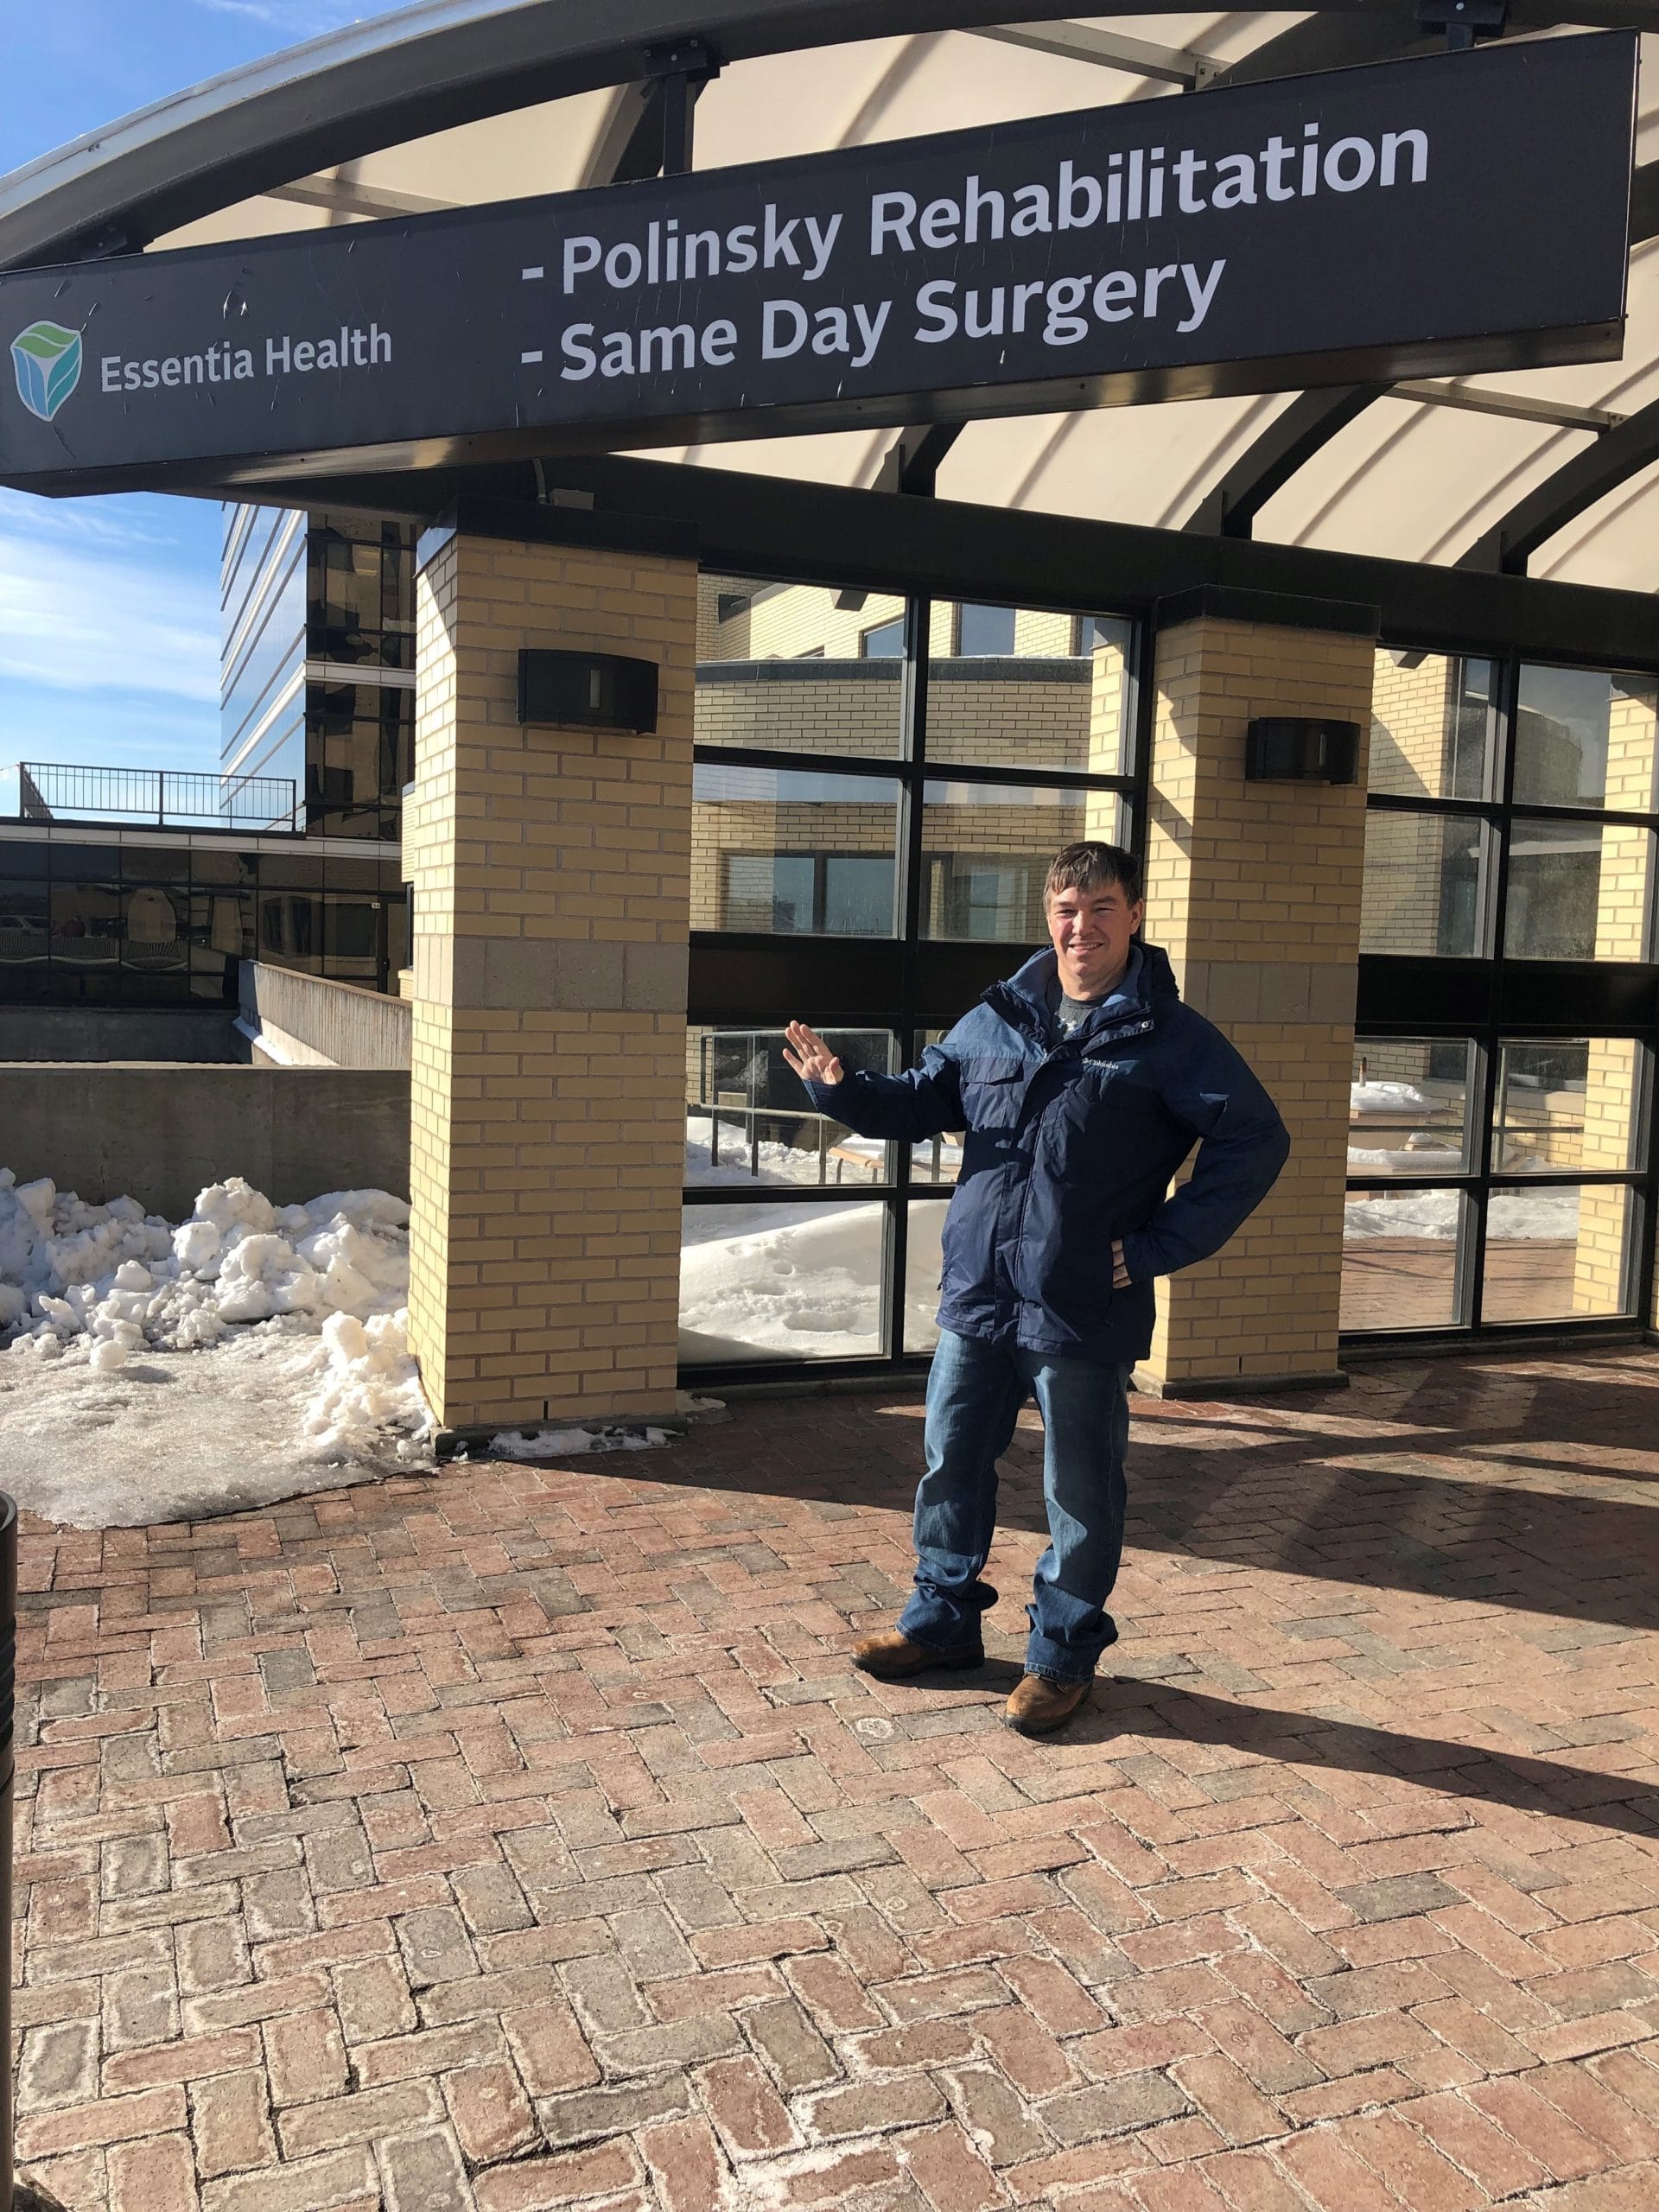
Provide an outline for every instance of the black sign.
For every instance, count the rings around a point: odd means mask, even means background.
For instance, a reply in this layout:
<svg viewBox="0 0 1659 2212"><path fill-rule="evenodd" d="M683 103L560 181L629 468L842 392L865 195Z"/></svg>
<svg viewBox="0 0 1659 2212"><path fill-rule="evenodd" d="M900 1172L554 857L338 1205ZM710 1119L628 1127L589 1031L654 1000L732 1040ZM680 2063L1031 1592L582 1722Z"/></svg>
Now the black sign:
<svg viewBox="0 0 1659 2212"><path fill-rule="evenodd" d="M599 445L886 424L1604 358L1619 351L1624 311L1637 41L1616 33L1503 46L446 214L19 274L0 279L0 327L16 375L0 393L0 480L56 490L331 473L346 459L393 467Z"/></svg>

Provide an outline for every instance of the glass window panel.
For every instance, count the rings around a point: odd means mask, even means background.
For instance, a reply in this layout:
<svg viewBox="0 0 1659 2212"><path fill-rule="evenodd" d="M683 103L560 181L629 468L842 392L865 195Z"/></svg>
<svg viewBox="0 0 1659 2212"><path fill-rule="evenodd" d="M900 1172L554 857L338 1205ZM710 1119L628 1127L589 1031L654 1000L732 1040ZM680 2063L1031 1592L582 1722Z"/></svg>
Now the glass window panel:
<svg viewBox="0 0 1659 2212"><path fill-rule="evenodd" d="M48 873L48 847L33 838L16 839L0 837L0 880L24 878L44 879Z"/></svg>
<svg viewBox="0 0 1659 2212"><path fill-rule="evenodd" d="M851 756L898 756L903 744L903 601L894 596L817 586L776 584L753 578L705 573L699 579L698 659L694 731L698 743Z"/></svg>
<svg viewBox="0 0 1659 2212"><path fill-rule="evenodd" d="M1505 953L1511 958L1540 960L1643 960L1648 957L1653 874L1653 836L1644 829L1612 824L1552 822L1516 817L1512 824L1505 919Z"/></svg>
<svg viewBox="0 0 1659 2212"><path fill-rule="evenodd" d="M315 655L336 663L364 663L392 667L413 666L412 551L410 533L407 525L346 526L326 516L315 518L308 534L309 568L308 618L310 647Z"/></svg>
<svg viewBox="0 0 1659 2212"><path fill-rule="evenodd" d="M120 875L120 847L114 842L105 844L67 845L54 843L48 849L49 872L54 882L116 883Z"/></svg>
<svg viewBox="0 0 1659 2212"><path fill-rule="evenodd" d="M1355 1045L1351 1092L1347 1171L1354 1178L1441 1176L1466 1172L1473 1046L1468 1039L1362 1039Z"/></svg>
<svg viewBox="0 0 1659 2212"><path fill-rule="evenodd" d="M813 1110L806 1090L784 1059L781 1029L747 1029L692 1026L687 1038L685 1182L698 1186L814 1185L842 1189L890 1181L893 1148L880 1141L866 1139ZM849 1070L888 1073L893 1065L894 1039L887 1031L825 1028L822 1033Z"/></svg>
<svg viewBox="0 0 1659 2212"><path fill-rule="evenodd" d="M1353 1332L1454 1327L1463 1320L1459 1304L1459 1254L1470 1228L1471 1209L1461 1191L1409 1185L1392 1190L1349 1192L1345 1205L1339 1327Z"/></svg>
<svg viewBox="0 0 1659 2212"><path fill-rule="evenodd" d="M51 887L51 956L54 961L82 969L115 966L119 960L122 927L121 897L112 882L57 882Z"/></svg>
<svg viewBox="0 0 1659 2212"><path fill-rule="evenodd" d="M1362 951L1373 954L1478 957L1487 950L1491 838L1481 817L1372 810L1367 817L1362 909Z"/></svg>
<svg viewBox="0 0 1659 2212"><path fill-rule="evenodd" d="M1497 726L1497 670L1489 660L1382 647L1375 656L1369 790L1396 796L1478 799L1491 797Z"/></svg>
<svg viewBox="0 0 1659 2212"><path fill-rule="evenodd" d="M1637 1217L1636 1195L1627 1185L1611 1185L1494 1191L1490 1198L1484 1282L1483 1319L1488 1322L1543 1321L1618 1315L1629 1311L1630 1259Z"/></svg>
<svg viewBox="0 0 1659 2212"><path fill-rule="evenodd" d="M891 936L896 925L898 785L888 778L774 770L703 762L694 772L691 912L693 928L785 934Z"/></svg>
<svg viewBox="0 0 1659 2212"><path fill-rule="evenodd" d="M123 962L130 969L152 975L184 970L188 965L188 890L182 886L174 888L143 883L124 892L122 920Z"/></svg>
<svg viewBox="0 0 1659 2212"><path fill-rule="evenodd" d="M1041 767L1103 775L1126 775L1131 768L1133 626L1114 618L967 605L957 609L935 607L929 677L926 744L929 760L942 764Z"/></svg>
<svg viewBox="0 0 1659 2212"><path fill-rule="evenodd" d="M1086 837L1119 843L1124 835L1127 810L1117 793L1069 786L1015 786L961 781L929 781L925 787L921 935L929 939L968 939L1038 944L1046 939L1041 888L1054 853L1069 842Z"/></svg>
<svg viewBox="0 0 1659 2212"><path fill-rule="evenodd" d="M1637 1143L1642 1055L1633 1039L1601 1038L1580 1040L1507 1041L1501 1046L1492 1166L1498 1173L1630 1172L1641 1166Z"/></svg>
<svg viewBox="0 0 1659 2212"><path fill-rule="evenodd" d="M1659 685L1649 678L1534 664L1520 670L1515 741L1514 798L1524 804L1648 812L1655 806L1656 711L1659 705Z"/></svg>
<svg viewBox="0 0 1659 2212"><path fill-rule="evenodd" d="M46 959L49 939L48 889L43 880L0 879L0 967L8 968Z"/></svg>
<svg viewBox="0 0 1659 2212"><path fill-rule="evenodd" d="M962 657L1012 657L1015 651L1016 612L1008 607L962 603L958 608L957 652Z"/></svg>
<svg viewBox="0 0 1659 2212"><path fill-rule="evenodd" d="M123 881L130 884L162 883L182 887L189 883L193 855L188 849L174 849L125 843L118 849Z"/></svg>
<svg viewBox="0 0 1659 2212"><path fill-rule="evenodd" d="M936 1319L942 1266L941 1241L949 1200L925 1199L911 1204L908 1211L903 1349L911 1353L931 1353L937 1345L939 1333Z"/></svg>
<svg viewBox="0 0 1659 2212"><path fill-rule="evenodd" d="M762 1203L683 1207L680 1303L680 1358L684 1364L869 1357L880 1352L889 1217L884 1201L861 1204Z"/></svg>

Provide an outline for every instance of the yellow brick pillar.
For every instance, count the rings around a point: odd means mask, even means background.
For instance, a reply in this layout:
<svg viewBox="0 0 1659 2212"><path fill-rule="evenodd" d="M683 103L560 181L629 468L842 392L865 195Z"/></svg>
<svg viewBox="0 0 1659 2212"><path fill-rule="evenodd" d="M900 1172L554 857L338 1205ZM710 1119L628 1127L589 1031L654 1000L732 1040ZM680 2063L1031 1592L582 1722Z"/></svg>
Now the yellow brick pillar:
<svg viewBox="0 0 1659 2212"><path fill-rule="evenodd" d="M1364 843L1364 758L1355 785L1245 782L1246 725L1260 715L1338 717L1369 728L1376 621L1364 609L1319 609L1318 628L1297 621L1300 605L1211 588L1174 608L1156 638L1148 831L1147 937L1167 948L1185 998L1232 1039L1274 1096L1292 1135L1293 1154L1273 1192L1221 1255L1160 1283L1160 1319L1152 1354L1136 1377L1141 1387L1167 1395L1339 1379L1337 1357L1347 1131Z"/></svg>
<svg viewBox="0 0 1659 2212"><path fill-rule="evenodd" d="M404 815L404 852L413 893L410 1338L434 1412L447 1430L664 1414L676 1402L696 575L694 558L476 535L462 523L427 552L416 585L418 694L416 779ZM521 726L518 715L518 652L524 645L597 650L656 661L659 669L658 727L653 734Z"/></svg>

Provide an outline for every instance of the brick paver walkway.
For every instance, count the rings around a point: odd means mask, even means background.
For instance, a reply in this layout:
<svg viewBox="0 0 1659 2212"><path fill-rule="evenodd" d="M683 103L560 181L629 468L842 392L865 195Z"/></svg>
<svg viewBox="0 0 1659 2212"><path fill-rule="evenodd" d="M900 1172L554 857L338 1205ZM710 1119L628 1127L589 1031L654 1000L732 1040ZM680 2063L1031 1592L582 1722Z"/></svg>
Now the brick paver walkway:
<svg viewBox="0 0 1659 2212"><path fill-rule="evenodd" d="M990 1664L923 1689L874 1685L847 1666L854 1632L889 1619L900 1592L920 1408L874 1396L753 1404L671 1450L557 1470L478 1465L188 1529L31 1535L25 1544L27 1737L19 1809L22 2156L73 2212L406 2212L844 2208L846 2212L1460 2212L1492 2202L1601 2212L1659 2207L1658 1358L1629 1353L1568 1362L1426 1363L1360 1372L1351 1392L1241 1406L1140 1408L1122 1643L1082 1726L1044 1746L1001 1727L1038 1521L1034 1433L1011 1452Z"/></svg>

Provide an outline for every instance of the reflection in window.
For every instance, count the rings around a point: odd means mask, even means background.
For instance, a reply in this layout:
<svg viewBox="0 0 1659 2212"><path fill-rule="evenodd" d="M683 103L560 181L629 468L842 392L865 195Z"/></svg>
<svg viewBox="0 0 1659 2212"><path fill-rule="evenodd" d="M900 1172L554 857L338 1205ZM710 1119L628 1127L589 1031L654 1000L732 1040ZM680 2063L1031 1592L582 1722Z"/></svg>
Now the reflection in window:
<svg viewBox="0 0 1659 2212"><path fill-rule="evenodd" d="M926 742L930 760L950 765L1023 766L1106 775L1125 774L1130 765L1133 699L1130 625L1111 618L967 606L958 609L958 641L955 658L936 620L931 665Z"/></svg>
<svg viewBox="0 0 1659 2212"><path fill-rule="evenodd" d="M1474 1046L1469 1039L1365 1039L1355 1044L1351 1092L1348 1171L1354 1179L1441 1176L1464 1173L1468 1166L1469 1109Z"/></svg>
<svg viewBox="0 0 1659 2212"><path fill-rule="evenodd" d="M1375 655L1369 790L1398 797L1479 799L1491 796L1497 729L1497 668L1491 660L1384 648Z"/></svg>
<svg viewBox="0 0 1659 2212"><path fill-rule="evenodd" d="M346 524L325 515L313 518L308 536L307 620L311 654L328 661L404 669L414 667L413 531L409 525L392 523Z"/></svg>
<svg viewBox="0 0 1659 2212"><path fill-rule="evenodd" d="M314 684L308 687L306 802L308 826L346 836L378 837L395 834L403 789L412 777L414 695L409 690L378 686Z"/></svg>
<svg viewBox="0 0 1659 2212"><path fill-rule="evenodd" d="M764 1203L685 1206L683 1211L680 1297L680 1359L685 1365L867 1357L880 1352L887 1239L887 1212L880 1199L865 1204Z"/></svg>
<svg viewBox="0 0 1659 2212"><path fill-rule="evenodd" d="M971 938L1038 944L1047 938L1041 889L1049 863L1061 846L1083 838L1123 843L1126 813L1119 794L1078 787L929 781L925 787L924 855L922 935L930 939Z"/></svg>
<svg viewBox="0 0 1659 2212"><path fill-rule="evenodd" d="M1483 1312L1487 1322L1524 1322L1615 1316L1629 1311L1631 1242L1637 1201L1628 1185L1606 1185L1493 1191L1489 1204Z"/></svg>
<svg viewBox="0 0 1659 2212"><path fill-rule="evenodd" d="M688 1033L686 1104L686 1183L696 1186L817 1185L841 1188L883 1184L891 1177L891 1149L882 1141L864 1139L813 1109L808 1092L784 1059L782 1030L693 1027ZM890 1032L825 1027L822 1033L849 1071L888 1072L896 1050Z"/></svg>
<svg viewBox="0 0 1659 2212"><path fill-rule="evenodd" d="M48 946L49 922L48 889L45 881L0 877L0 968L45 960Z"/></svg>
<svg viewBox="0 0 1659 2212"><path fill-rule="evenodd" d="M1504 945L1509 957L1540 960L1643 960L1649 943L1653 863L1653 835L1639 827L1516 817L1511 833Z"/></svg>
<svg viewBox="0 0 1659 2212"><path fill-rule="evenodd" d="M1620 1173L1638 1169L1640 1048L1630 1038L1538 1041L1505 1040L1500 1050L1492 1167L1501 1173L1570 1173L1582 1169Z"/></svg>
<svg viewBox="0 0 1659 2212"><path fill-rule="evenodd" d="M1375 809L1368 812L1362 903L1361 950L1365 953L1470 957L1484 955L1487 949L1491 837L1481 817Z"/></svg>
<svg viewBox="0 0 1659 2212"><path fill-rule="evenodd" d="M963 603L958 609L957 652L963 658L1012 657L1015 652L1016 615L1013 607Z"/></svg>
<svg viewBox="0 0 1659 2212"><path fill-rule="evenodd" d="M898 785L887 778L764 769L703 761L694 771L691 910L693 927L773 934L890 936L894 931Z"/></svg>
<svg viewBox="0 0 1659 2212"><path fill-rule="evenodd" d="M936 1347L939 1334L936 1319L942 1268L942 1237L948 1200L925 1199L911 1203L908 1211L904 1319L904 1350L914 1353L931 1353Z"/></svg>
<svg viewBox="0 0 1659 2212"><path fill-rule="evenodd" d="M824 587L770 584L739 576L704 575L700 581L695 734L698 745L855 756L898 756L902 748L903 646L901 602L889 596L835 591ZM865 634L874 620L875 632L897 638L892 651L869 658Z"/></svg>
<svg viewBox="0 0 1659 2212"><path fill-rule="evenodd" d="M1459 1302L1460 1252L1471 1228L1471 1206L1460 1190L1408 1185L1391 1189L1349 1191L1345 1205L1339 1326L1346 1332L1453 1327L1464 1321Z"/></svg>
<svg viewBox="0 0 1659 2212"><path fill-rule="evenodd" d="M867 659L902 658L905 649L905 626L903 618L864 629L860 635L860 655Z"/></svg>
<svg viewBox="0 0 1659 2212"><path fill-rule="evenodd" d="M1655 805L1656 711L1659 705L1659 686L1649 678L1535 664L1521 668L1515 739L1515 800L1528 804L1649 812Z"/></svg>

